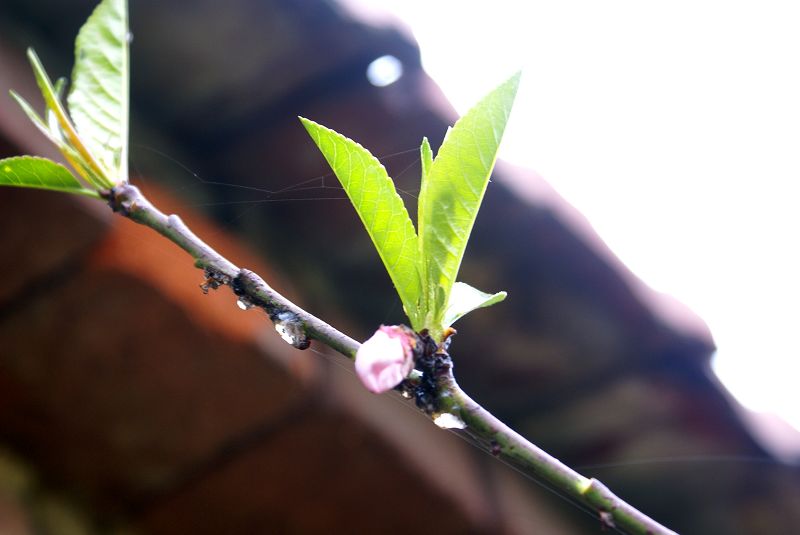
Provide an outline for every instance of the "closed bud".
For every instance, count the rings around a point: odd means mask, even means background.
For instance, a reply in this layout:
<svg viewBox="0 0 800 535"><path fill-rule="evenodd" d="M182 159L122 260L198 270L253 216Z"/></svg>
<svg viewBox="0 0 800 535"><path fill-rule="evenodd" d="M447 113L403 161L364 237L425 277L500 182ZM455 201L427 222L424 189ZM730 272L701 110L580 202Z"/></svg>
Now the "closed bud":
<svg viewBox="0 0 800 535"><path fill-rule="evenodd" d="M371 338L363 343L357 352L355 360L355 368L358 376L367 389L374 393L381 393L393 389L407 377L414 367L414 349L418 339L412 330L404 326L386 326L382 325Z"/></svg>

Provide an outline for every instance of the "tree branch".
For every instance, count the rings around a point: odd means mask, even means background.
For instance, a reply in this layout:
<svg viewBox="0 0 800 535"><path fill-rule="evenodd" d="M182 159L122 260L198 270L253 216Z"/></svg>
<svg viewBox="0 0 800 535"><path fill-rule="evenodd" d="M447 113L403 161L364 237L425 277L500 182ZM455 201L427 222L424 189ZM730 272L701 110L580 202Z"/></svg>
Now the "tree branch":
<svg viewBox="0 0 800 535"><path fill-rule="evenodd" d="M458 408L458 413L467 426L466 431L490 453L523 468L525 472L552 485L560 491L585 504L597 512L601 522L605 527L617 528L632 534L656 534L663 535L675 533L644 514L614 494L598 480L584 477L530 442L514 431L468 396L458 385L451 373L446 381L449 385L445 388Z"/></svg>
<svg viewBox="0 0 800 535"><path fill-rule="evenodd" d="M155 230L179 246L195 259L195 266L204 270L206 277L203 289L215 289L222 285L230 285L244 306L257 306L265 310L283 338L299 349L307 349L310 339L315 339L353 360L360 344L323 321L302 309L273 289L255 273L238 267L220 254L194 234L177 215L166 215L150 203L137 187L125 183L103 194L113 211Z"/></svg>
<svg viewBox="0 0 800 535"><path fill-rule="evenodd" d="M469 397L457 384L452 372L452 362L445 352L439 352L437 364L435 402L435 411L446 412L459 416L466 425L466 431L490 454L506 459L532 476L554 486L561 492L585 504L594 510L603 526L617 528L633 534L676 535L672 531L648 517L615 495L599 481L581 475L522 437ZM123 184L103 194L113 211L155 230L189 253L195 260L195 266L204 270L206 278L203 290L216 289L222 285L229 285L245 307L256 306L264 309L283 338L298 349L307 349L311 339L319 341L352 360L361 344L297 306L272 288L256 274L233 264L196 236L177 215L166 215L151 204L135 185ZM431 407L425 407L423 411L432 416Z"/></svg>

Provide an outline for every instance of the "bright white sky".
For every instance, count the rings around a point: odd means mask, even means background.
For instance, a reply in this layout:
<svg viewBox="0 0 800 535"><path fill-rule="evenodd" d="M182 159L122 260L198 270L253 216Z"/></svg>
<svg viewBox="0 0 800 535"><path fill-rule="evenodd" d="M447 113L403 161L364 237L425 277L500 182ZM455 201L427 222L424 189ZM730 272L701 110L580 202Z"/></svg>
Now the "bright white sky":
<svg viewBox="0 0 800 535"><path fill-rule="evenodd" d="M385 0L367 3L393 11L410 26L420 45L425 68L461 113L518 69L523 68L523 81L499 157L535 169L587 218L619 258L654 289L671 294L692 308L709 324L719 349L713 366L721 379L742 403L755 410L773 412L800 429L800 313L800 255L797 248L800 217L800 4L793 2L686 1L644 2L640 0L526 1Z"/></svg>

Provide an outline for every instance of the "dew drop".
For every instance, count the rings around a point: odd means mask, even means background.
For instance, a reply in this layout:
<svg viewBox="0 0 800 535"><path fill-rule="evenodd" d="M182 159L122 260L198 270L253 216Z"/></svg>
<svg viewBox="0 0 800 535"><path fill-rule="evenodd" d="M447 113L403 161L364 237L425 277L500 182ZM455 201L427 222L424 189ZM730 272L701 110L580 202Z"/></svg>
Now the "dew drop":
<svg viewBox="0 0 800 535"><path fill-rule="evenodd" d="M302 324L294 314L290 312L283 312L274 317L274 323L276 331L281 337L285 341L294 347L300 349L305 349L309 347L310 343Z"/></svg>
<svg viewBox="0 0 800 535"><path fill-rule="evenodd" d="M462 429L466 428L466 423L462 419L455 415L450 413L440 413L434 417L433 422L439 427L443 429Z"/></svg>
<svg viewBox="0 0 800 535"><path fill-rule="evenodd" d="M274 327L283 340L292 345L296 344L296 338L292 333L288 325L283 323L276 323Z"/></svg>

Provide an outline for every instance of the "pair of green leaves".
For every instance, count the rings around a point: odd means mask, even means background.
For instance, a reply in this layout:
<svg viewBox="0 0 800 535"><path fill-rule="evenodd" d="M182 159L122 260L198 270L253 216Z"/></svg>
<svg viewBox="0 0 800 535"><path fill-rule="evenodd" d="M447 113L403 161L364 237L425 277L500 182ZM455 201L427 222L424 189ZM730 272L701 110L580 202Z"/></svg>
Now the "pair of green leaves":
<svg viewBox="0 0 800 535"><path fill-rule="evenodd" d="M64 105L63 98L66 80L60 79L53 85L35 52L29 48L28 56L45 102L45 112L43 118L20 96L12 90L11 94L38 129L56 145L77 176L61 165L46 159L27 156L14 157L0 160L0 185L28 187L61 191L98 197L98 190L105 190L127 181L128 107L129 68L128 23L126 0L104 0L98 6L81 29L75 42L75 61L71 87Z"/></svg>
<svg viewBox="0 0 800 535"><path fill-rule="evenodd" d="M426 328L436 341L441 341L446 328L467 312L502 301L507 293L486 294L464 283L455 281L473 225L487 186L497 152L516 93L520 75L518 73L486 96L449 130L435 160L427 139L423 139L421 150L421 188L418 201L418 224L416 230L402 201L384 167L366 148L336 132L307 119L300 119L337 176L365 226L396 288L412 327L418 331Z"/></svg>

